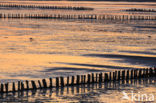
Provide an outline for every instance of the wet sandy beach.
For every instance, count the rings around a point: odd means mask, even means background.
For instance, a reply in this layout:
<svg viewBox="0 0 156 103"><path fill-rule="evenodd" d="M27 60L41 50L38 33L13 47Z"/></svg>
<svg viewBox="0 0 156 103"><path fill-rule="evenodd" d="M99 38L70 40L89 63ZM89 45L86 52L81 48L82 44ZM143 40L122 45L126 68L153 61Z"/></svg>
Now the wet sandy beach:
<svg viewBox="0 0 156 103"><path fill-rule="evenodd" d="M121 21L111 20L63 20L41 19L4 19L0 18L0 82L8 82L22 80L36 80L44 78L63 76L68 76L80 74L84 74L94 72L109 72L117 70L147 68L156 66L156 28L156 20L125 20ZM122 95L123 90L130 93L132 89L137 93L139 92L156 94L155 82L145 84L138 84L133 86L129 84L125 84L118 87L107 88L103 85L95 84L98 88L95 86L89 86L92 88L84 87L75 88L72 90L67 91L67 88L58 91L56 90L38 91L34 93L30 92L22 94L17 93L12 99L12 94L8 94L8 96L3 95L0 101L14 101L15 99L26 103L28 102L32 103L36 102L40 103L45 102L79 102L84 103L90 102L101 103L99 102L113 103L120 102ZM31 14L35 13L44 14L61 14L59 13L68 14L97 14L120 15L156 15L156 12L126 12L125 9L138 8L155 9L156 3L141 2L73 2L39 1L4 1L0 0L0 3L7 4L14 4L12 3L21 4L41 5L74 6L94 7L94 11L56 10L28 9L6 8L0 7L0 13L18 13ZM121 102L127 103L127 100L122 100Z"/></svg>

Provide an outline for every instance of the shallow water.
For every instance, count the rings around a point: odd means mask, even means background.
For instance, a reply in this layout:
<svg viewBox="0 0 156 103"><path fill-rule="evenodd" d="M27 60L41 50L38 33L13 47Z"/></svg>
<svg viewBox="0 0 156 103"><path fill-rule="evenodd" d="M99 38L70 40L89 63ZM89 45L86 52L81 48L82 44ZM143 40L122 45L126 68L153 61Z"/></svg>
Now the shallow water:
<svg viewBox="0 0 156 103"><path fill-rule="evenodd" d="M0 65L4 65L1 68L1 79L33 79L50 77L73 75L81 73L92 72L105 72L112 71L118 69L128 69L150 67L155 66L156 55L156 41L155 28L151 28L151 26L154 26L156 22L154 21L142 21L144 22L130 21L126 22L122 21L78 21L72 20L68 21L64 20L46 20L42 19L38 20L32 19L1 19L0 30L1 33L0 38L1 43L0 46L1 47L0 52L1 59Z"/></svg>
<svg viewBox="0 0 156 103"><path fill-rule="evenodd" d="M148 20L140 21L132 20L134 21L113 21L107 20L103 21L91 20L61 20L39 19L0 19L0 81L3 82L21 80L37 80L43 78L81 74L85 74L91 72L108 72L123 69L129 69L144 68L156 66L155 62L156 60L156 28L156 21L152 21ZM96 9L93 11L77 11L79 12L72 11L50 10L26 9L7 9L1 8L0 13L52 13L79 14L106 14L121 15L125 14L127 15L131 14L138 15L156 15L156 13L137 13L121 11L127 8L137 7L138 8L155 8L156 4L154 3L143 3L111 2L46 2L40 1L36 3L35 1L0 1L0 2L7 3L9 2L21 4L35 4L40 5L44 3L46 5L69 5L93 7ZM141 85L137 85L131 88L126 85L121 87L120 89L116 88L111 89L107 91L102 89L91 89L84 93L72 93L72 90L69 90L69 95L65 96L67 94L60 94L54 93L55 96L50 97L50 92L48 89L49 96L45 93L37 92L37 95L33 95L20 98L20 95L15 98L20 100L18 101L33 102L37 101L40 102L73 102L71 101L80 102L97 102L97 103L102 101L111 102L117 101L118 103L121 96L121 89L125 90L126 92L130 92L130 90L135 90L142 91L146 93L153 93L155 96L155 82L146 86L142 85L141 84L142 89L137 87ZM54 89L53 93L54 92L60 92ZM113 100L111 96L115 97ZM6 98L1 100L7 100ZM82 101L79 101L81 97ZM122 101L123 103L128 101ZM10 96L5 96L8 98ZM67 93L67 90L64 92Z"/></svg>

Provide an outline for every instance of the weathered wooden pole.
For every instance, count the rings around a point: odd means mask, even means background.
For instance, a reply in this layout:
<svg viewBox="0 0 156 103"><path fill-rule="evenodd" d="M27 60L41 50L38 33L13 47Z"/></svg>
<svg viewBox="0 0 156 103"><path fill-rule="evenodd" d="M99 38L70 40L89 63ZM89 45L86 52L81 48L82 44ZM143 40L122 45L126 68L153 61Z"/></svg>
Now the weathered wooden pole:
<svg viewBox="0 0 156 103"><path fill-rule="evenodd" d="M129 80L129 70L127 70L127 72L126 79Z"/></svg>
<svg viewBox="0 0 156 103"><path fill-rule="evenodd" d="M60 78L56 77L56 88L59 88L59 79Z"/></svg>
<svg viewBox="0 0 156 103"><path fill-rule="evenodd" d="M113 73L109 72L109 79L111 82L112 78L112 74Z"/></svg>
<svg viewBox="0 0 156 103"><path fill-rule="evenodd" d="M32 80L31 82L32 84L32 88L33 90L37 89L35 82L35 81Z"/></svg>
<svg viewBox="0 0 156 103"><path fill-rule="evenodd" d="M98 81L98 73L96 73L96 84Z"/></svg>
<svg viewBox="0 0 156 103"><path fill-rule="evenodd" d="M131 79L134 79L134 70L131 70Z"/></svg>
<svg viewBox="0 0 156 103"><path fill-rule="evenodd" d="M24 91L24 84L25 83L21 82L21 91Z"/></svg>
<svg viewBox="0 0 156 103"><path fill-rule="evenodd" d="M18 82L18 91L22 90L21 89L21 84L19 80Z"/></svg>
<svg viewBox="0 0 156 103"><path fill-rule="evenodd" d="M87 76L88 79L87 83L90 83L91 79L91 77L89 73Z"/></svg>
<svg viewBox="0 0 156 103"><path fill-rule="evenodd" d="M139 77L138 75L139 79L142 77L142 69L139 69Z"/></svg>
<svg viewBox="0 0 156 103"><path fill-rule="evenodd" d="M75 77L73 76L72 75L71 85L73 86L75 81Z"/></svg>
<svg viewBox="0 0 156 103"><path fill-rule="evenodd" d="M95 82L94 77L94 73L92 73L92 83L94 83Z"/></svg>
<svg viewBox="0 0 156 103"><path fill-rule="evenodd" d="M146 72L146 77L147 79L149 75L149 71L147 67Z"/></svg>
<svg viewBox="0 0 156 103"><path fill-rule="evenodd" d="M122 80L125 80L125 70L123 70L122 73Z"/></svg>
<svg viewBox="0 0 156 103"><path fill-rule="evenodd" d="M9 83L5 83L5 87L6 91L4 92L8 93L8 87Z"/></svg>
<svg viewBox="0 0 156 103"><path fill-rule="evenodd" d="M49 78L50 83L49 88L52 88L53 84L52 82L52 78Z"/></svg>
<svg viewBox="0 0 156 103"><path fill-rule="evenodd" d="M143 78L147 77L146 76L146 69L143 69Z"/></svg>
<svg viewBox="0 0 156 103"><path fill-rule="evenodd" d="M79 85L80 83L80 76L78 74L77 77L76 84Z"/></svg>
<svg viewBox="0 0 156 103"><path fill-rule="evenodd" d="M116 81L117 73L117 71L113 72L113 81Z"/></svg>
<svg viewBox="0 0 156 103"><path fill-rule="evenodd" d="M118 82L120 80L121 76L120 75L120 71L118 71Z"/></svg>
<svg viewBox="0 0 156 103"><path fill-rule="evenodd" d="M3 93L4 91L4 86L3 85L5 84L1 83L1 85L0 92Z"/></svg>
<svg viewBox="0 0 156 103"><path fill-rule="evenodd" d="M69 86L69 75L67 78L67 86Z"/></svg>
<svg viewBox="0 0 156 103"><path fill-rule="evenodd" d="M26 80L26 90L29 90L29 82L30 81Z"/></svg>
<svg viewBox="0 0 156 103"><path fill-rule="evenodd" d="M64 77L60 77L61 83L61 87L64 87Z"/></svg>
<svg viewBox="0 0 156 103"><path fill-rule="evenodd" d="M12 92L15 92L16 90L15 86L15 82L13 82L12 87Z"/></svg>
<svg viewBox="0 0 156 103"><path fill-rule="evenodd" d="M84 82L84 78L83 77L85 76L81 75L81 84L85 83Z"/></svg>
<svg viewBox="0 0 156 103"><path fill-rule="evenodd" d="M135 72L135 78L138 78L138 69L136 69Z"/></svg>
<svg viewBox="0 0 156 103"><path fill-rule="evenodd" d="M104 78L105 76L104 81L104 82L108 82L109 81L108 76L108 74L106 72Z"/></svg>
<svg viewBox="0 0 156 103"><path fill-rule="evenodd" d="M99 83L103 82L102 81L102 73L100 73L99 76Z"/></svg>
<svg viewBox="0 0 156 103"><path fill-rule="evenodd" d="M42 79L43 87L43 88L47 88L47 84L45 79Z"/></svg>
<svg viewBox="0 0 156 103"><path fill-rule="evenodd" d="M42 86L40 80L39 81L38 79L39 89L42 89Z"/></svg>
<svg viewBox="0 0 156 103"><path fill-rule="evenodd" d="M84 75L84 85L86 82L86 75Z"/></svg>

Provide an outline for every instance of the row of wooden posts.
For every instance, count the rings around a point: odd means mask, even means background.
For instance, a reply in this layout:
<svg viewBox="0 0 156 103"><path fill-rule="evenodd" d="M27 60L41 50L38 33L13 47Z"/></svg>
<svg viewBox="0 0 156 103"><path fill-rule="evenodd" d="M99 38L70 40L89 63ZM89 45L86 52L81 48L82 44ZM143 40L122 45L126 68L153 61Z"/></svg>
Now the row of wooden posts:
<svg viewBox="0 0 156 103"><path fill-rule="evenodd" d="M13 4L0 4L0 7L5 7L18 8L32 8L45 9L61 9L65 10L63 9L68 10L95 10L93 8L87 7L81 7L67 6L53 6L43 5L45 6L41 5L43 6L37 5L27 5Z"/></svg>
<svg viewBox="0 0 156 103"><path fill-rule="evenodd" d="M156 10L154 9L144 9L134 8L130 8L132 9L127 9L124 11L128 11L141 12L156 12Z"/></svg>
<svg viewBox="0 0 156 103"><path fill-rule="evenodd" d="M96 14L85 14L87 15L83 14L82 15L74 14L10 14L0 13L0 18L27 18L31 19L29 18L34 19L87 19L102 20L156 20L156 16L145 16L129 15L110 15L104 14L102 15L98 14L100 15Z"/></svg>
<svg viewBox="0 0 156 103"><path fill-rule="evenodd" d="M156 77L156 68L149 68L145 69L138 69L124 70L120 71L122 70L106 73L108 72L98 73L91 73L84 75L80 75L64 77L49 78L48 80L46 79L44 79L36 81L32 80L31 81L25 80L27 81L21 81L10 83L1 83L0 86L0 93L4 93L13 92L29 90L33 90L45 88L57 88L61 87L62 88L66 86L72 86L85 84L98 83L107 83L111 81L117 82L118 81L123 81L127 80L127 81L135 79L140 79L145 78Z"/></svg>

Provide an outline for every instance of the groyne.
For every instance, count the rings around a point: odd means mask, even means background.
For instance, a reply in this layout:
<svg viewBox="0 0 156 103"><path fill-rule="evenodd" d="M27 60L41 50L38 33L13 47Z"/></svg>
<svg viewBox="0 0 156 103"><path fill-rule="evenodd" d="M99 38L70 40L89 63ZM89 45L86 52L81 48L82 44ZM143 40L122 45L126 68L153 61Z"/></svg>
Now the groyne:
<svg viewBox="0 0 156 103"><path fill-rule="evenodd" d="M116 71L112 72L108 72L94 73L90 73L83 75L69 76L65 77L61 77L51 78L39 80L34 80L28 81L30 80L14 82L10 83L1 83L0 86L0 92L1 94L11 92L17 92L22 91L33 90L49 88L63 88L69 86L78 86L84 84L88 84L105 83L112 82L112 81L116 82L120 82L120 80L123 84L126 80L127 82L130 80L140 80L144 78L156 77L156 69L155 67L153 68L139 69L121 70Z"/></svg>
<svg viewBox="0 0 156 103"><path fill-rule="evenodd" d="M100 15L96 14L81 14L83 15L75 14L15 14L9 13L11 14L0 13L0 18L16 18L20 19L24 18L35 19L85 19L100 20L156 20L156 16L147 16L131 15L110 15L104 14L102 15L98 14Z"/></svg>

